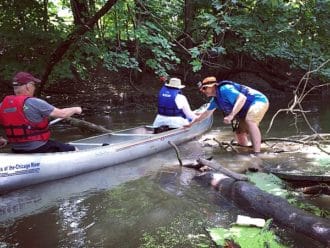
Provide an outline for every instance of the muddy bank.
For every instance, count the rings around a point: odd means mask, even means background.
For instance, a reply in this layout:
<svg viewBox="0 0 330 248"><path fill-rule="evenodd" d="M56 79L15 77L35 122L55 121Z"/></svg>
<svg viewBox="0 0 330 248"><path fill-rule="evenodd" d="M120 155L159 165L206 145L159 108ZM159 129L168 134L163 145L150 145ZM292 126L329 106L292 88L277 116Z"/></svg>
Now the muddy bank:
<svg viewBox="0 0 330 248"><path fill-rule="evenodd" d="M136 80L130 71L124 70L117 72L109 72L103 69L98 69L97 71L93 71L88 75L80 80L70 79L63 79L57 82L47 82L41 93L41 97L51 103L59 107L78 105L82 106L85 114L89 115L97 113L102 114L108 114L114 111L156 111L157 99L157 94L162 84L156 75L149 73L140 73ZM242 70L235 70L231 73L226 73L229 79L246 84L263 92L270 98L275 98L292 95L292 90L294 87L292 81L286 88L284 80L275 84L272 80L267 82L267 78L263 74L241 69ZM185 77L179 73L176 73L171 76L180 77L186 86L183 91L190 101L192 108L196 108L207 101L208 99L199 92L197 88L196 83L204 77L201 75L216 75L220 78L224 77L224 73L213 71L198 74L194 74ZM0 95L1 99L8 94L12 94L12 90L9 80L0 82L2 86L0 90ZM296 74L297 81L302 72ZM281 87L277 86L281 83Z"/></svg>

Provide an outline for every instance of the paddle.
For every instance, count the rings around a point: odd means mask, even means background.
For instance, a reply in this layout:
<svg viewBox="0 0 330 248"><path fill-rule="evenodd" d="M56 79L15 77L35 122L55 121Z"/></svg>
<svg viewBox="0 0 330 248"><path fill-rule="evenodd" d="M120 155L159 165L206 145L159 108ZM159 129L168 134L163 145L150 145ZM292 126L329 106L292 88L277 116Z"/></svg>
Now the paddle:
<svg viewBox="0 0 330 248"><path fill-rule="evenodd" d="M64 118L57 118L49 122L49 125L53 125L57 123L58 122L62 121Z"/></svg>
<svg viewBox="0 0 330 248"><path fill-rule="evenodd" d="M72 117L70 117L63 119L64 118L59 118L55 119L48 124L51 125L52 125L60 121L65 120L65 122L71 125L72 126L80 128L94 132L104 133L108 133L112 132L111 130L107 129L102 126L83 120Z"/></svg>

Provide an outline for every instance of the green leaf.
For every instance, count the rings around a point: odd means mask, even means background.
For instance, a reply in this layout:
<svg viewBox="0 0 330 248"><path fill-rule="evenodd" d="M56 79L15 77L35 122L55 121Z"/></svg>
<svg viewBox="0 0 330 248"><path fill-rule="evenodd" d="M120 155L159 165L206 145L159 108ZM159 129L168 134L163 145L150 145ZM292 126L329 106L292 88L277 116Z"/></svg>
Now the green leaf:
<svg viewBox="0 0 330 248"><path fill-rule="evenodd" d="M275 234L273 232L262 229L256 227L242 226L234 226L228 229L220 228L211 228L207 229L213 241L218 245L225 246L225 240L233 240L234 242L239 244L241 248L262 248L266 247L273 248L278 248L285 247L277 242Z"/></svg>
<svg viewBox="0 0 330 248"><path fill-rule="evenodd" d="M193 68L192 67L193 72L197 72L197 71L201 70L202 66L202 64L200 60L199 59L195 59L191 61L190 64L191 64Z"/></svg>

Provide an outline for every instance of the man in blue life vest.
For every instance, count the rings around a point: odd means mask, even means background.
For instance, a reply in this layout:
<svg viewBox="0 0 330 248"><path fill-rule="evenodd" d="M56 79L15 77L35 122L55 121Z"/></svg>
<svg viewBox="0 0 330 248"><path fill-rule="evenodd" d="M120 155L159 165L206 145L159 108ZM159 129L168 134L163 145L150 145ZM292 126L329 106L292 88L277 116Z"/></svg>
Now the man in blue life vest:
<svg viewBox="0 0 330 248"><path fill-rule="evenodd" d="M224 112L224 124L232 124L234 120L239 120L239 125L234 130L236 138L239 144L245 146L249 145L248 136L249 134L252 144L254 153L256 154L260 153L261 141L261 133L259 128L259 124L267 111L269 106L269 102L266 96L260 92L247 86L242 85L231 81L226 80L218 82L215 77L211 76L212 77L206 77L203 81L199 83L199 90L207 96L211 98L209 106L207 110L199 116L191 123L187 126L191 126L193 123L201 120L212 114L218 108Z"/></svg>
<svg viewBox="0 0 330 248"><path fill-rule="evenodd" d="M167 82L165 83L159 92L158 97L158 113L154 121L153 126L158 127L163 126L167 126L170 128L179 128L185 125L190 124L188 123L197 117L192 111L188 102L187 98L182 94L181 89L186 86L181 84L181 80L177 78L172 78Z"/></svg>
<svg viewBox="0 0 330 248"><path fill-rule="evenodd" d="M41 99L33 97L37 84L42 81L27 72L18 72L13 79L13 86L15 95L6 96L0 104L0 123L4 129L8 140L14 153L35 153L56 152L73 151L77 149L74 146L56 141L50 139L50 131L48 128L48 117L61 118L66 118L71 116L74 114L80 114L82 111L81 107L57 108ZM0 142L4 143L3 137Z"/></svg>

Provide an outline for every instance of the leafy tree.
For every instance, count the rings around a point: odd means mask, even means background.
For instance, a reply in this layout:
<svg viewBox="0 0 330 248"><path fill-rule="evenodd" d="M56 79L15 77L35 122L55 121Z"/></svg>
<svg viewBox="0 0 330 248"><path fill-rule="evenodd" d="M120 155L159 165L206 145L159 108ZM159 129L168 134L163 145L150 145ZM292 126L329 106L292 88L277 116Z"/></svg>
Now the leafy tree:
<svg viewBox="0 0 330 248"><path fill-rule="evenodd" d="M65 26L64 20L56 15L56 9L52 3L50 3L46 6L39 1L27 0L18 0L14 1L8 0L0 1L0 7L2 11L0 13L0 24L1 28L0 39L1 54L0 61L0 74L4 77L11 77L17 70L30 70L37 73L41 72L44 67L44 62L47 61L49 53L49 48L54 46L60 38Z"/></svg>
<svg viewBox="0 0 330 248"><path fill-rule="evenodd" d="M198 14L198 20L204 28L204 40L200 42L200 45L192 49L192 57L195 70L201 69L201 63L198 63L198 59L203 62L206 52L211 52L214 54L234 54L236 53L247 54L258 60L264 60L268 57L287 60L291 62L292 66L301 68L305 70L311 66L315 67L328 59L330 54L329 49L329 38L330 33L329 26L330 2L325 0L317 1L297 1L293 0L287 1L280 0L272 1L254 1L250 0L238 1L223 1L221 2L213 0L211 9L206 7ZM320 72L323 76L330 77L329 68Z"/></svg>
<svg viewBox="0 0 330 248"><path fill-rule="evenodd" d="M326 0L310 0L306 1L286 0L244 0L240 1L226 0L156 0L118 0L111 10L103 13L97 19L93 18L103 6L109 2L104 0L63 0L59 1L37 0L3 0L0 4L2 10L0 14L0 24L2 28L0 35L1 54L0 63L0 73L2 78L10 78L15 71L24 69L39 73L44 71L44 80L48 80L48 75L62 77L74 76L78 79L100 64L109 70L117 71L123 68L138 71L151 71L159 75L178 73L184 74L211 69L230 71L237 65L234 59L244 56L248 59L266 64L269 59L288 61L293 67L305 70L316 67L329 59L329 30L330 2ZM60 8L70 8L72 15L65 18L56 14ZM326 65L318 73L326 78L330 78L330 69ZM94 24L88 23L92 18Z"/></svg>

